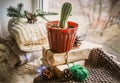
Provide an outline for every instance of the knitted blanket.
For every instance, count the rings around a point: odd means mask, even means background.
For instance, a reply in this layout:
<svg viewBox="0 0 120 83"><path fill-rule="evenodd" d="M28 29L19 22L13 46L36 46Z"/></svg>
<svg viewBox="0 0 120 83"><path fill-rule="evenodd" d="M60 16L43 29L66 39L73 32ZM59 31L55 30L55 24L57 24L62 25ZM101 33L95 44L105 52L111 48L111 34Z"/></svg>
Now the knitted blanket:
<svg viewBox="0 0 120 83"><path fill-rule="evenodd" d="M19 64L19 59L15 53L14 54L13 49L12 51L8 45L8 41L6 41L0 38L0 82L1 80L5 82L6 81L10 79L11 79L12 71L12 70L17 64L18 62Z"/></svg>
<svg viewBox="0 0 120 83"><path fill-rule="evenodd" d="M40 66L42 62L41 61L42 53L41 53L42 51L41 50L37 51L25 52L20 50L17 45L15 41L12 37L8 37L9 39L7 40L0 38L0 76L1 74L0 78L0 83L1 83L1 81L4 82L10 82L11 79L15 77L16 76L13 76L14 73L16 68L17 68L17 69L17 73L19 74L23 74L24 72L24 75L27 71L28 73L30 69L31 70L34 72L36 71L36 68ZM24 65L23 64L28 64L24 67ZM21 68L19 68L18 67L21 67ZM23 67L22 69L22 67L22 65ZM19 66L17 67L16 66L17 66Z"/></svg>
<svg viewBox="0 0 120 83"><path fill-rule="evenodd" d="M41 45L43 45L47 44L47 38L46 31L44 25L45 27L45 23L41 22L37 22L33 24L31 24L24 22L16 21L18 22L13 21L13 19L11 19L8 24L8 29L11 35L12 36L13 36L17 43L20 49L24 51L33 51L41 49Z"/></svg>
<svg viewBox="0 0 120 83"><path fill-rule="evenodd" d="M11 48L19 58L20 60L20 65L26 64L26 63L34 61L34 60L42 57L42 50L40 49L36 51L28 51L30 52L21 51L18 46L14 39L11 37L10 36L9 44Z"/></svg>

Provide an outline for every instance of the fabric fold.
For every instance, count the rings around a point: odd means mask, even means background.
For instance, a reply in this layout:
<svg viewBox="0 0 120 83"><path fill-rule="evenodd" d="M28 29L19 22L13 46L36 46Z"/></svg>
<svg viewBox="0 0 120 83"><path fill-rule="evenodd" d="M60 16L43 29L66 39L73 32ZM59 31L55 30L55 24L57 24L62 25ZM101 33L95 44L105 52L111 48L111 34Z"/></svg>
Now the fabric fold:
<svg viewBox="0 0 120 83"><path fill-rule="evenodd" d="M26 22L27 23L22 22L18 22L20 21L13 23L11 23L11 19L8 24L9 24L8 26L8 30L13 38L15 39L17 43L19 48L23 51L36 51L42 49L42 45L46 45L48 43L46 30L45 28L45 24L44 22L40 22L40 21L33 24L30 24Z"/></svg>

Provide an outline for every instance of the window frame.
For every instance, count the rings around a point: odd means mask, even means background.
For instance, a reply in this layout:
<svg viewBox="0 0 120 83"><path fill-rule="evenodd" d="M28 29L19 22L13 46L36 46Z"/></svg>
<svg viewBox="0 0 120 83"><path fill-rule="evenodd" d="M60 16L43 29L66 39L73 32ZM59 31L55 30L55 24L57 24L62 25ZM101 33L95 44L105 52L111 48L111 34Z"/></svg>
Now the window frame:
<svg viewBox="0 0 120 83"><path fill-rule="evenodd" d="M35 12L37 10L42 10L48 12L49 0L32 0L32 12Z"/></svg>

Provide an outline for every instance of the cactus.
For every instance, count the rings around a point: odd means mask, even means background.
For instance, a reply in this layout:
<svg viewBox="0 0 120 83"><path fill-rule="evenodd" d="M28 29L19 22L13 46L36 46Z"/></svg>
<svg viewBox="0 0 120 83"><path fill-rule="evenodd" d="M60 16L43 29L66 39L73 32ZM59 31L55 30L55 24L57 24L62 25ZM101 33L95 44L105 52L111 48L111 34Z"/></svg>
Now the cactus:
<svg viewBox="0 0 120 83"><path fill-rule="evenodd" d="M62 7L61 14L61 16L59 26L61 28L68 28L66 27L67 25L67 21L69 16L70 16L72 9L72 4L68 2L65 2Z"/></svg>

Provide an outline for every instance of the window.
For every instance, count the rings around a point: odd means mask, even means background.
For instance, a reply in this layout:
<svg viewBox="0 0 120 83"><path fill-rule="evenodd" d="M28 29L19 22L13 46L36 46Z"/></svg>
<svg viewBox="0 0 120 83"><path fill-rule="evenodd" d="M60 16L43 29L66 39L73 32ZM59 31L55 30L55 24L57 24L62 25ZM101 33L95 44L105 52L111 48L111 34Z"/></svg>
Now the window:
<svg viewBox="0 0 120 83"><path fill-rule="evenodd" d="M36 10L41 10L48 11L49 1L50 0L32 0L33 10L34 13Z"/></svg>
<svg viewBox="0 0 120 83"><path fill-rule="evenodd" d="M72 15L69 20L76 21L78 24L79 22L79 28L78 35L85 35L85 40L90 41L101 44L104 44L108 46L113 50L117 52L119 54L120 52L119 47L120 49L120 44L117 42L120 42L119 36L120 34L120 14L119 16L120 10L119 11L120 4L120 0L116 1L118 0L39 0L41 5L40 8L40 9L51 12L55 12L60 13L62 4L67 1L72 3L73 7ZM50 18L52 19L56 17L54 16Z"/></svg>
<svg viewBox="0 0 120 83"><path fill-rule="evenodd" d="M63 3L66 2L71 2L73 6L73 12L75 13L79 13L78 9L79 11L79 0L74 0L76 1L72 0L53 0L55 1L51 0L38 0L40 1L40 5L43 5L41 6L40 6L40 10L42 7L43 10L53 12L58 12L59 14L60 10L60 9Z"/></svg>

